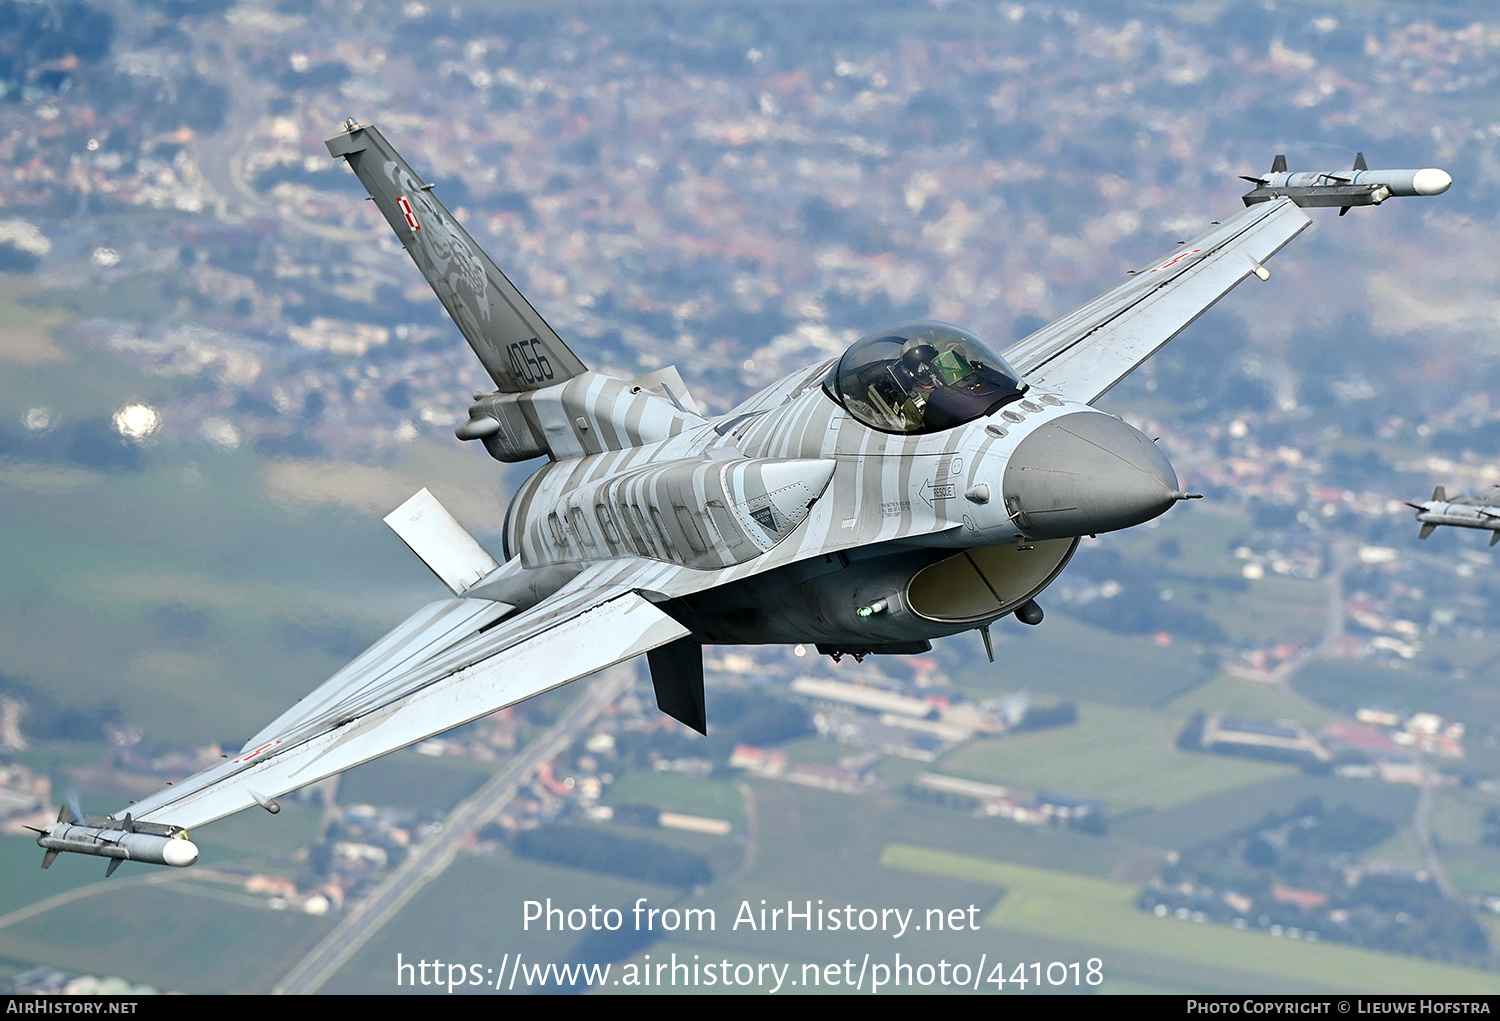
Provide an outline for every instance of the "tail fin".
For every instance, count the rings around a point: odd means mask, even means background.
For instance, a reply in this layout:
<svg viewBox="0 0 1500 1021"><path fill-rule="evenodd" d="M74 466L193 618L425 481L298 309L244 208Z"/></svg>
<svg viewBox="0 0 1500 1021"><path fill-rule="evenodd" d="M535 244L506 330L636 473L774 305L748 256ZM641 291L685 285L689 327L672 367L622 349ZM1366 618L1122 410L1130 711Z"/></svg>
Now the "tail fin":
<svg viewBox="0 0 1500 1021"><path fill-rule="evenodd" d="M433 195L432 185L424 183L374 126L361 126L352 120L344 122L345 132L326 141L331 155L346 159L498 387L503 392L527 392L560 383L586 371L585 366Z"/></svg>

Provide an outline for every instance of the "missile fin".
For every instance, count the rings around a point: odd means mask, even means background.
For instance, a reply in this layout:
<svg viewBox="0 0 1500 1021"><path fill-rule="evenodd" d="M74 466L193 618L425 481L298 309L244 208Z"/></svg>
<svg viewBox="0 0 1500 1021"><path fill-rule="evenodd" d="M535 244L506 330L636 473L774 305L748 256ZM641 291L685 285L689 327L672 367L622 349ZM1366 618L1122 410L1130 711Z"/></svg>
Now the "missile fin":
<svg viewBox="0 0 1500 1021"><path fill-rule="evenodd" d="M1420 530L1419 535L1419 539L1427 539L1435 530L1437 526L1430 524L1424 524Z"/></svg>
<svg viewBox="0 0 1500 1021"><path fill-rule="evenodd" d="M1500 542L1500 531L1492 531L1489 543L1490 546L1494 546L1498 542Z"/></svg>
<svg viewBox="0 0 1500 1021"><path fill-rule="evenodd" d="M60 852L55 849L47 849L44 854L44 858L41 866L44 870L50 868Z"/></svg>
<svg viewBox="0 0 1500 1021"><path fill-rule="evenodd" d="M1432 500L1440 502L1446 502L1447 500L1445 489L1443 486L1436 486L1433 491Z"/></svg>
<svg viewBox="0 0 1500 1021"><path fill-rule="evenodd" d="M1363 171L1368 169L1365 157L1363 152L1357 152L1352 168L1354 171Z"/></svg>
<svg viewBox="0 0 1500 1021"><path fill-rule="evenodd" d="M1277 154L1273 160L1271 169L1271 173L1286 173L1288 168L1286 158L1284 154Z"/></svg>
<svg viewBox="0 0 1500 1021"><path fill-rule="evenodd" d="M120 858L112 858L107 866L105 876L106 878L110 878L118 868L121 863L124 859Z"/></svg>

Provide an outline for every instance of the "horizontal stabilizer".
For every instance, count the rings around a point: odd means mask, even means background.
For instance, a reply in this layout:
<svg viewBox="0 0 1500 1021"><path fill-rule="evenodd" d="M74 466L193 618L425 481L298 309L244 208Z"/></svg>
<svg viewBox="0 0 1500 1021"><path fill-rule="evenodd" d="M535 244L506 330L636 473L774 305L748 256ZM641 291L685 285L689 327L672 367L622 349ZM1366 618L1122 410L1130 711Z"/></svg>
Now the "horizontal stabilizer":
<svg viewBox="0 0 1500 1021"><path fill-rule="evenodd" d="M628 384L632 389L656 393L667 398L680 410L688 414L701 415L701 410L691 395L675 366L669 366L630 380Z"/></svg>
<svg viewBox="0 0 1500 1021"><path fill-rule="evenodd" d="M423 561L456 595L461 595L500 566L427 489L423 488L383 519Z"/></svg>
<svg viewBox="0 0 1500 1021"><path fill-rule="evenodd" d="M670 716L701 734L707 734L704 676L701 645L689 636L648 651L647 657L659 709Z"/></svg>

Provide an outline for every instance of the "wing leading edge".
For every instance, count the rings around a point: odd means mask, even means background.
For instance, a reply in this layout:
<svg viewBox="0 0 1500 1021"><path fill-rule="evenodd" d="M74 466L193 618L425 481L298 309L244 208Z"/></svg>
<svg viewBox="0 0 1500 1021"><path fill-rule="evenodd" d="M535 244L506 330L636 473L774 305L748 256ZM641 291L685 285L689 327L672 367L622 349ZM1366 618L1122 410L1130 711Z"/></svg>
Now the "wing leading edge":
<svg viewBox="0 0 1500 1021"><path fill-rule="evenodd" d="M510 605L477 598L443 600L423 608L255 736L236 757L193 776L129 807L134 819L189 829L256 805L268 807L276 797L686 636L690 632L631 588L586 572L546 600L507 619ZM609 569L618 578L618 564Z"/></svg>
<svg viewBox="0 0 1500 1021"><path fill-rule="evenodd" d="M1035 386L1090 405L1247 276L1269 277L1262 264L1305 228L1311 220L1290 198L1281 198L1252 206L1181 246L1125 282L1011 346L1003 355Z"/></svg>

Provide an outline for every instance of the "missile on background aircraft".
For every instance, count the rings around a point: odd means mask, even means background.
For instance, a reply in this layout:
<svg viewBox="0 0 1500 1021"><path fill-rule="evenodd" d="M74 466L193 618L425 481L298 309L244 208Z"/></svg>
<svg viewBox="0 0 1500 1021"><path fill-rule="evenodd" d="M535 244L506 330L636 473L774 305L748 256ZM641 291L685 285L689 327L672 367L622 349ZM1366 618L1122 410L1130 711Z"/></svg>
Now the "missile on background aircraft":
<svg viewBox="0 0 1500 1021"><path fill-rule="evenodd" d="M1416 518L1422 525L1418 538L1427 539L1439 525L1487 530L1491 533L1489 544L1493 546L1500 541L1500 503L1488 497L1465 495L1449 497L1443 486L1436 486L1430 500L1419 503L1407 502L1417 512Z"/></svg>

